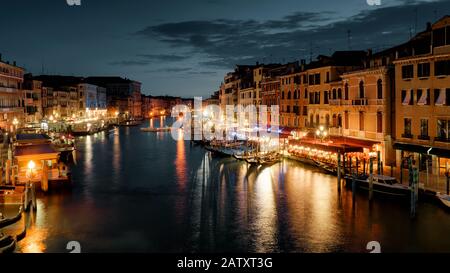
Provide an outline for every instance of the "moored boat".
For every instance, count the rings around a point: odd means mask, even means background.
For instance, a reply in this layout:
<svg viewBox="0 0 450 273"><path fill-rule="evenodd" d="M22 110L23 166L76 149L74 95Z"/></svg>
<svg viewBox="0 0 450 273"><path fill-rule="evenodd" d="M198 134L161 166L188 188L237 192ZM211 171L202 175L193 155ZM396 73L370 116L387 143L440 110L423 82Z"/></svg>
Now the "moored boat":
<svg viewBox="0 0 450 273"><path fill-rule="evenodd" d="M171 127L161 127L159 128L141 128L139 129L143 132L169 132L171 129Z"/></svg>
<svg viewBox="0 0 450 273"><path fill-rule="evenodd" d="M380 193L386 195L401 197L409 197L411 192L409 187L405 185L398 183L395 177L392 177L383 175L373 174L373 193ZM350 176L345 176L346 186L351 187L354 179L356 186L360 189L367 190L368 192L370 185L370 176L366 175L361 175L356 177Z"/></svg>
<svg viewBox="0 0 450 273"><path fill-rule="evenodd" d="M441 203L443 205L447 208L450 209L450 196L446 194L436 193L436 196Z"/></svg>

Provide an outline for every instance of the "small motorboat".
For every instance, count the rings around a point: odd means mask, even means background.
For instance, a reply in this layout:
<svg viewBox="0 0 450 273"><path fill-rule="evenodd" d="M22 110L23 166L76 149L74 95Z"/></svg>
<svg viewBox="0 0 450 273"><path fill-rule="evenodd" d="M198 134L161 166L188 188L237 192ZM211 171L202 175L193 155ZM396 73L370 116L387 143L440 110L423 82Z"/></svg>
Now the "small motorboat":
<svg viewBox="0 0 450 273"><path fill-rule="evenodd" d="M151 128L146 127L148 128L141 128L139 129L143 132L169 132L171 129L171 127L165 127L155 128L149 127Z"/></svg>
<svg viewBox="0 0 450 273"><path fill-rule="evenodd" d="M438 192L437 194L436 192L436 196L439 200L445 207L450 209L450 196L446 194L442 194Z"/></svg>
<svg viewBox="0 0 450 273"><path fill-rule="evenodd" d="M398 183L395 177L392 177L383 175L373 174L373 193L380 193L386 195L402 197L410 197L411 191L409 187L400 183ZM348 175L344 177L346 182L346 186L351 187L352 185L352 181L355 180L356 185L359 189L369 190L370 179L370 175L360 175L355 177Z"/></svg>

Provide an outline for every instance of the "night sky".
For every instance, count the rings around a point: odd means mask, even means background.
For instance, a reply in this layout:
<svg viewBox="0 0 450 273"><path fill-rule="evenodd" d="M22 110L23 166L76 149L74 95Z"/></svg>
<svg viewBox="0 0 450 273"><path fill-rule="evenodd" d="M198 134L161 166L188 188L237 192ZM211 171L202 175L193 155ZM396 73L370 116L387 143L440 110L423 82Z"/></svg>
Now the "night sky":
<svg viewBox="0 0 450 273"><path fill-rule="evenodd" d="M427 21L434 21L450 12L450 1L425 1L381 0L381 6L369 6L365 0L191 0L81 0L81 6L68 6L65 0L16 0L12 1L0 0L0 52L5 60L16 60L18 64L34 74L97 75L119 75L143 82L143 93L155 95L175 95L189 97L196 95L207 97L218 88L226 72L232 70L235 64L253 64L257 62L284 62L315 57L320 54L331 54L333 50L364 49L372 48L377 51L408 40L415 31L423 31ZM347 31L351 31L350 44Z"/></svg>

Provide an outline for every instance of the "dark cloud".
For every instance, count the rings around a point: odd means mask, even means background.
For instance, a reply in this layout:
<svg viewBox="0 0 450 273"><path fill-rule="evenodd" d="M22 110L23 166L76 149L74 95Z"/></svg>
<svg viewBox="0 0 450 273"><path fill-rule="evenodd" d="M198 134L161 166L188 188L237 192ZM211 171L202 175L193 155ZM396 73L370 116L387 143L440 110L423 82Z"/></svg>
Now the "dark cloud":
<svg viewBox="0 0 450 273"><path fill-rule="evenodd" d="M120 61L110 62L110 65L119 66L145 66L149 65L150 62L146 61L132 60L123 60L125 61Z"/></svg>
<svg viewBox="0 0 450 273"><path fill-rule="evenodd" d="M188 74L193 75L204 75L206 76L217 75L217 72L213 71L191 71L189 72L188 73Z"/></svg>
<svg viewBox="0 0 450 273"><path fill-rule="evenodd" d="M192 68L173 67L168 67L170 68L165 68L150 70L145 71L148 73L171 73L186 72L192 70Z"/></svg>
<svg viewBox="0 0 450 273"><path fill-rule="evenodd" d="M189 58L189 56L185 55L184 56L180 55L158 54L138 54L136 57L140 58L137 60L127 60L110 62L110 65L125 66L146 66L151 64L155 62L175 62L182 61Z"/></svg>
<svg viewBox="0 0 450 273"><path fill-rule="evenodd" d="M135 34L150 39L157 39L173 48L186 48L195 53L203 54L209 58L200 65L218 67L230 69L237 63L260 61L271 62L279 62L303 58L308 59L320 54L330 54L333 50L364 49L372 48L377 51L408 40L411 34L424 29L426 21L434 21L435 10L450 10L450 1L425 2L421 1L405 1L402 5L381 7L365 10L352 17L341 19L331 17L335 14L330 12L313 13L309 12L297 12L278 20L257 21L253 20L236 20L224 19L205 21L189 21L160 24L146 27ZM416 24L415 15L418 11L417 30L413 29Z"/></svg>
<svg viewBox="0 0 450 273"><path fill-rule="evenodd" d="M150 61L157 61L174 62L181 61L189 58L189 56L185 55L179 55L161 54L139 54L137 56Z"/></svg>

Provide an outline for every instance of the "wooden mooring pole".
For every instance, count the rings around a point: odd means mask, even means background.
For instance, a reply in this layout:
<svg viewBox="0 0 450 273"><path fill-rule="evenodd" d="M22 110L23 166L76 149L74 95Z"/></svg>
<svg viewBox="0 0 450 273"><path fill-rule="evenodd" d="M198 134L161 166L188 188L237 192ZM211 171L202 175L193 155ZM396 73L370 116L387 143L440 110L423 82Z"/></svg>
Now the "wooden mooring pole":
<svg viewBox="0 0 450 273"><path fill-rule="evenodd" d="M370 158L369 161L369 174L370 172L369 179L369 200L372 201L373 197L373 158Z"/></svg>
<svg viewBox="0 0 450 273"><path fill-rule="evenodd" d="M353 173L352 178L352 195L353 199L355 199L356 189L356 175L357 174Z"/></svg>
<svg viewBox="0 0 450 273"><path fill-rule="evenodd" d="M411 173L411 177L410 180L411 184L410 189L411 190L410 217L413 218L416 216L416 212L418 197L418 175L419 173L417 168L414 168Z"/></svg>
<svg viewBox="0 0 450 273"><path fill-rule="evenodd" d="M377 151L377 171L378 175L381 175L382 171L381 170L382 166L381 161L381 152L379 151Z"/></svg>
<svg viewBox="0 0 450 273"><path fill-rule="evenodd" d="M359 175L359 160L357 156L356 159L356 175Z"/></svg>
<svg viewBox="0 0 450 273"><path fill-rule="evenodd" d="M337 155L337 176L338 190L340 193L341 187L341 155L339 152Z"/></svg>

